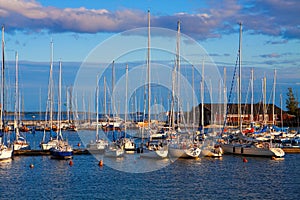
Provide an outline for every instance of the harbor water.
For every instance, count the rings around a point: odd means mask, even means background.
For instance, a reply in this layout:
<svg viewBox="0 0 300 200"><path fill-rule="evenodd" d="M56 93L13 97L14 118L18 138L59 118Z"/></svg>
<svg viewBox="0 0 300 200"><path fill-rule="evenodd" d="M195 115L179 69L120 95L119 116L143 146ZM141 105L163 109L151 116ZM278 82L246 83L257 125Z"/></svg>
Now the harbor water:
<svg viewBox="0 0 300 200"><path fill-rule="evenodd" d="M123 160L99 158L93 155L74 155L72 166L67 160L54 160L47 156L16 156L10 161L0 163L0 199L126 199L251 199L300 199L300 154L287 154L284 160L273 160L266 158L247 157L248 162L243 162L243 157L228 155L224 155L222 159L202 158L195 160L183 159L160 161L162 160L151 160L132 154L126 154ZM80 135L84 134L93 136L94 131L85 131L81 133L71 132L63 132L65 136L74 148L84 148L84 144L78 145L81 141ZM35 134L27 134L26 138L30 141L32 148L37 148L42 136L42 131ZM103 159L105 166L99 167L99 159ZM149 163L157 168L148 171ZM118 164L123 167L118 169ZM31 163L35 166L30 168Z"/></svg>

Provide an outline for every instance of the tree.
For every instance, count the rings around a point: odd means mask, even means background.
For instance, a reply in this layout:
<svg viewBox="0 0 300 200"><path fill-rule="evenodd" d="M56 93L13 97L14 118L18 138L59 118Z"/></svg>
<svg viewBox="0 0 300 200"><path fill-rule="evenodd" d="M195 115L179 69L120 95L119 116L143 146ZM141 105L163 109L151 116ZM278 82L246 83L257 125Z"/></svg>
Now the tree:
<svg viewBox="0 0 300 200"><path fill-rule="evenodd" d="M289 113L293 115L296 115L297 113L298 106L299 102L296 99L293 93L292 88L288 88L288 90L286 102L286 108L287 108Z"/></svg>

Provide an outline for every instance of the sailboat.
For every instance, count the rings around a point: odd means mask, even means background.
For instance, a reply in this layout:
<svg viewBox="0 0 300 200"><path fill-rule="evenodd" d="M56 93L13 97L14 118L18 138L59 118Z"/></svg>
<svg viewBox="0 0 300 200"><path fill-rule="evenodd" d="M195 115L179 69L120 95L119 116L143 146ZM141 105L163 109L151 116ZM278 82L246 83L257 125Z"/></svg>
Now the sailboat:
<svg viewBox="0 0 300 200"><path fill-rule="evenodd" d="M97 104L99 104L98 100L99 94L98 81L98 77L97 75L96 88L96 139L95 141L91 141L87 146L88 151L92 152L93 153L97 153L104 152L104 151L108 146L108 141L102 138L99 138L99 112L98 114L99 107L98 109L99 105Z"/></svg>
<svg viewBox="0 0 300 200"><path fill-rule="evenodd" d="M16 51L16 66L15 89L15 106L14 121L15 137L16 137L14 142L13 143L13 149L16 150L21 150L30 149L30 145L29 144L24 137L20 135L20 129L19 131L20 126L19 121L20 123L20 119L18 119L19 113L18 115L19 107L19 96L18 79L18 54Z"/></svg>
<svg viewBox="0 0 300 200"><path fill-rule="evenodd" d="M2 26L2 65L1 82L2 80L1 89L1 104L0 119L1 117L0 121L2 124L0 135L0 161L5 160L11 159L12 157L13 152L13 148L8 146L4 144L5 128L5 116L4 118L5 111L4 113L5 107L5 79L5 65L4 58L5 60L4 53L4 26Z"/></svg>
<svg viewBox="0 0 300 200"><path fill-rule="evenodd" d="M151 130L151 82L150 54L150 10L148 10L148 39L147 58L147 78L148 84L147 82L148 90L148 125L148 130L150 133L150 139L152 139L152 135L153 136L157 137L159 133L158 134L158 130ZM147 145L145 150L143 144L141 144L139 148L138 152L140 152L142 157L157 158L167 158L168 152L167 144L157 146L157 148L152 148L152 145ZM145 127L141 127L144 129L142 131L144 132Z"/></svg>
<svg viewBox="0 0 300 200"><path fill-rule="evenodd" d="M102 130L105 131L121 131L124 122L123 121L120 117L115 115L115 101L113 95L115 75L115 66L114 68L115 61L113 61L112 64L112 89L111 94L112 92L111 100L112 110L113 112L111 117L110 114L105 113L106 120L101 123ZM105 90L105 94L106 96L106 92ZM105 88L106 90L106 87ZM106 104L106 101L105 102ZM106 106L105 107L106 109Z"/></svg>
<svg viewBox="0 0 300 200"><path fill-rule="evenodd" d="M51 157L51 158L58 159L71 159L73 154L73 150L71 146L68 143L68 142L63 139L61 128L61 101L62 103L61 96L61 85L62 73L61 60L59 63L59 74L58 99L58 131L56 139L58 142L58 144L54 147L50 149Z"/></svg>
<svg viewBox="0 0 300 200"><path fill-rule="evenodd" d="M123 157L125 152L124 150L124 146L120 140L115 141L115 138L114 141L110 143L109 143L108 147L105 151L105 153L104 155L108 157ZM111 130L113 131L112 134L114 138L115 129L116 130L121 130L120 125L116 119L118 119L119 118L113 115L113 118L107 118L109 119L108 126L109 129L105 129L107 130ZM113 95L114 89L114 62L113 60L112 67L112 101L111 99L112 105L112 110L114 110L115 106L114 102L115 102L113 97L115 96ZM110 121L111 119L112 121L112 122Z"/></svg>
<svg viewBox="0 0 300 200"><path fill-rule="evenodd" d="M176 138L172 138L172 139L169 145L169 156L175 158L198 158L201 152L201 150L196 143L195 145L194 142L189 132L183 131L181 131L179 126L181 122L179 118L183 117L181 115L180 108L180 104L178 101L177 110L178 108L177 117L177 126L178 126L177 130L175 130L175 123L174 125L175 114L174 110L175 104L175 82L177 85L178 91L178 97L180 98L180 64L180 48L179 50L180 44L180 21L178 21L177 25L177 35L176 60L176 64L174 68L172 88L172 101L171 112L172 122L173 130L171 131L176 131Z"/></svg>
<svg viewBox="0 0 300 200"><path fill-rule="evenodd" d="M239 67L238 90L238 108L239 130L237 134L238 135L233 136L233 134L228 140L221 143L220 144L225 154L226 153L235 154L239 155L254 156L282 158L284 157L285 153L281 148L274 148L271 144L266 142L265 143L257 142L259 141L252 139L254 138L249 138L243 135L242 126L241 103L241 64L242 66L241 57L241 53L242 53L241 49L242 45L241 46L242 30L242 23L239 23L240 27L239 38ZM226 120L225 123L223 124L226 124ZM265 85L265 80L264 83ZM265 113L265 108L264 111Z"/></svg>
<svg viewBox="0 0 300 200"><path fill-rule="evenodd" d="M203 59L202 67L201 94L201 131L199 136L198 134L198 138L200 135L203 139L201 146L201 153L200 155L204 157L212 157L216 158L218 157L222 157L223 152L222 148L218 145L215 145L213 139L213 137L207 137L204 133L204 61Z"/></svg>
<svg viewBox="0 0 300 200"><path fill-rule="evenodd" d="M77 132L78 130L74 122L74 121L71 116L73 115L72 104L72 89L71 87L67 87L66 94L67 104L66 102L67 106L66 104L67 110L67 118L68 124L67 122L66 129L69 131L73 131Z"/></svg>
<svg viewBox="0 0 300 200"><path fill-rule="evenodd" d="M107 150L106 148L104 156L105 155L107 157L123 157L125 152L123 146L115 142L113 142L109 144Z"/></svg>
<svg viewBox="0 0 300 200"><path fill-rule="evenodd" d="M125 111L124 128L124 137L123 137L121 142L122 142L124 146L124 150L128 153L134 153L135 149L136 151L136 146L134 140L126 137L127 135L127 116L128 108L127 110L128 89L128 63L126 66L126 73L125 96Z"/></svg>
<svg viewBox="0 0 300 200"><path fill-rule="evenodd" d="M58 140L56 139L56 135L53 129L54 128L53 123L53 42L51 39L50 47L51 47L50 66L49 76L48 91L47 108L45 116L45 124L43 138L40 144L41 149L44 150L49 150L52 148L56 147L58 144ZM50 138L47 142L46 139L46 131L49 130L50 132ZM48 108L49 110L49 122L48 119Z"/></svg>

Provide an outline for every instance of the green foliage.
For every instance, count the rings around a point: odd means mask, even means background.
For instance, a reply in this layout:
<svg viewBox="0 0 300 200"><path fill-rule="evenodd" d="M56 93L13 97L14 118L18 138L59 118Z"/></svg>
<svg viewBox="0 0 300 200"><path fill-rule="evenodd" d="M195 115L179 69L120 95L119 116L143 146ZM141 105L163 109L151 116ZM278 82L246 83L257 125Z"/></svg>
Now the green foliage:
<svg viewBox="0 0 300 200"><path fill-rule="evenodd" d="M292 88L288 88L288 90L286 102L286 108L287 108L289 113L293 115L296 115L297 113L298 105L299 103L295 97L293 93Z"/></svg>

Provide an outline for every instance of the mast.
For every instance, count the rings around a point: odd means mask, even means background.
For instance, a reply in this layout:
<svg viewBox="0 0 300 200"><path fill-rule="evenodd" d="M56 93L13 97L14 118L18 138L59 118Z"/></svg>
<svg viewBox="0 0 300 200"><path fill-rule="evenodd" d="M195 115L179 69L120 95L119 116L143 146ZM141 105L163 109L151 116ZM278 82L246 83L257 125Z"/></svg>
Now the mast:
<svg viewBox="0 0 300 200"><path fill-rule="evenodd" d="M252 67L251 72L251 83L250 81L251 85L251 111L250 118L250 122L253 122L254 120L253 112L254 96L254 71Z"/></svg>
<svg viewBox="0 0 300 200"><path fill-rule="evenodd" d="M202 72L201 87L201 126L202 130L201 128L201 133L204 134L204 59L202 62Z"/></svg>
<svg viewBox="0 0 300 200"><path fill-rule="evenodd" d="M267 112L266 105L266 76L264 76L263 81L263 120L265 126L266 124L266 116Z"/></svg>
<svg viewBox="0 0 300 200"><path fill-rule="evenodd" d="M83 91L82 98L82 103L83 111L82 109L83 115L83 119L84 123L87 122L86 109L85 102L85 97L84 99L85 95L85 94Z"/></svg>
<svg viewBox="0 0 300 200"><path fill-rule="evenodd" d="M103 81L104 83L103 82L104 88L104 114L106 115L107 114L107 110L105 109L107 109L106 102L106 78L105 76Z"/></svg>
<svg viewBox="0 0 300 200"><path fill-rule="evenodd" d="M177 31L176 48L176 56L177 72L177 103L177 121L178 127L181 120L180 106L180 21L178 21L177 24Z"/></svg>
<svg viewBox="0 0 300 200"><path fill-rule="evenodd" d="M274 76L273 91L273 100L272 115L272 122L274 126L276 122L275 113L275 99L276 85L276 68L274 71Z"/></svg>
<svg viewBox="0 0 300 200"><path fill-rule="evenodd" d="M50 69L50 129L52 129L53 123L53 40L51 40L51 54Z"/></svg>
<svg viewBox="0 0 300 200"><path fill-rule="evenodd" d="M222 108L221 102L222 100L222 85L221 81L222 81L220 78L219 83L219 98L218 113L218 122L219 126L222 122L221 123L222 110L221 112ZM221 130L220 131L221 133Z"/></svg>
<svg viewBox="0 0 300 200"><path fill-rule="evenodd" d="M16 135L16 140L18 140L19 134L19 122L20 118L18 119L19 102L19 98L18 93L19 95L18 89L19 91L18 86L18 52L16 52L15 57L16 62L15 69L16 70L15 75L15 103L14 120L14 127Z"/></svg>
<svg viewBox="0 0 300 200"><path fill-rule="evenodd" d="M242 74L242 68L241 70L242 66L242 24L243 23L239 22L240 27L239 42L239 71L238 88L238 110L239 126L240 132L242 132L242 119L241 102L242 98L241 97L241 91L242 89L241 85L242 81L241 83L242 76L241 78Z"/></svg>
<svg viewBox="0 0 300 200"><path fill-rule="evenodd" d="M147 75L148 83L148 128L150 127L151 117L151 87L151 76L150 59L150 10L148 10L148 40L147 57L147 73L148 77Z"/></svg>
<svg viewBox="0 0 300 200"><path fill-rule="evenodd" d="M96 143L99 139L99 128L98 126L99 120L98 105L99 107L98 102L99 91L98 84L98 76L97 74L96 83Z"/></svg>
<svg viewBox="0 0 300 200"><path fill-rule="evenodd" d="M211 110L211 114L210 125L213 125L215 123L214 120L215 119L214 116L215 115L214 110L214 105L213 107L212 102L210 106ZM212 88L212 81L210 77L209 80L209 94L211 99L213 99Z"/></svg>
<svg viewBox="0 0 300 200"><path fill-rule="evenodd" d="M42 93L41 95L41 88L40 86L39 95L39 122L40 124L42 119L42 115L41 112L42 114L41 107L42 107L41 102L42 102L41 97Z"/></svg>
<svg viewBox="0 0 300 200"><path fill-rule="evenodd" d="M125 118L124 116L125 126L124 128L125 132L125 138L126 138L127 124L126 126L127 120L127 108L128 110L127 106L128 102L127 104L128 93L127 95L128 91L128 64L126 64L126 77L125 92Z"/></svg>
<svg viewBox="0 0 300 200"><path fill-rule="evenodd" d="M224 115L223 117L225 120L226 116L226 111L227 99L227 95L226 80L226 67L224 67L224 91L223 89L224 97L224 109L223 107L224 111Z"/></svg>
<svg viewBox="0 0 300 200"><path fill-rule="evenodd" d="M171 108L171 114L170 112L171 120L172 130L175 130L175 112L174 114L175 107L174 109L175 105L175 87L176 71L176 66L174 66L174 70L172 72L172 93Z"/></svg>
<svg viewBox="0 0 300 200"><path fill-rule="evenodd" d="M193 100L192 98L193 102L192 100L193 108L193 118L192 123L193 133L195 129L194 123L195 121L195 108L197 107L194 107L194 100L195 98L193 94ZM193 93L195 91L194 80L194 67L192 64L192 85Z"/></svg>
<svg viewBox="0 0 300 200"><path fill-rule="evenodd" d="M50 130L52 130L53 118L53 77L52 79L53 73L53 41L51 38L50 47L50 67L49 74L48 89L47 106L45 116L45 123L48 123L48 108L49 110L49 116L50 126ZM44 141L46 134L45 136L46 132L44 129L44 134L43 141ZM51 133L50 134L51 136Z"/></svg>
<svg viewBox="0 0 300 200"><path fill-rule="evenodd" d="M281 122L281 126L283 129L283 113L282 109L283 111L282 106L282 94L280 94L280 100L281 114L281 118L280 116Z"/></svg>
<svg viewBox="0 0 300 200"><path fill-rule="evenodd" d="M69 106L70 108L69 101L69 87L66 87L66 103L67 113L67 117L68 125L70 122L70 110Z"/></svg>
<svg viewBox="0 0 300 200"><path fill-rule="evenodd" d="M112 64L112 82L111 97L111 104L112 110L111 108L112 114L113 118L114 117L115 105L114 95L114 91L115 75L115 65L114 67L115 61L113 61Z"/></svg>
<svg viewBox="0 0 300 200"><path fill-rule="evenodd" d="M61 138L62 140L61 124L61 110L62 94L61 88L62 86L62 63L60 60L59 65L59 80L58 95L58 121L59 135Z"/></svg>
<svg viewBox="0 0 300 200"><path fill-rule="evenodd" d="M74 117L73 106L75 107L73 99L72 86L70 86L69 89L69 101L68 99L69 103L69 111L70 115L69 113L70 118L70 122L73 123L74 123L75 118Z"/></svg>
<svg viewBox="0 0 300 200"><path fill-rule="evenodd" d="M112 83L111 98L111 110L113 122L113 133L115 130L115 122L114 124L115 113L116 109L115 111L115 106L114 91L115 75L115 66L114 68L115 61L113 61L112 64ZM108 116L108 125L110 122L110 116Z"/></svg>
<svg viewBox="0 0 300 200"><path fill-rule="evenodd" d="M1 103L1 110L0 115L2 126L1 128L4 133L5 124L4 123L4 115L5 105L4 107L5 101L5 96L4 92L5 84L4 86L5 82L4 78L5 72L4 74L5 67L4 44L5 46L4 39L4 25L2 25L2 70L1 77L2 75L1 80L2 80L1 87L2 85L1 90L1 96L2 94ZM3 136L1 133L1 137Z"/></svg>
<svg viewBox="0 0 300 200"><path fill-rule="evenodd" d="M88 95L88 123L91 124L91 95Z"/></svg>

